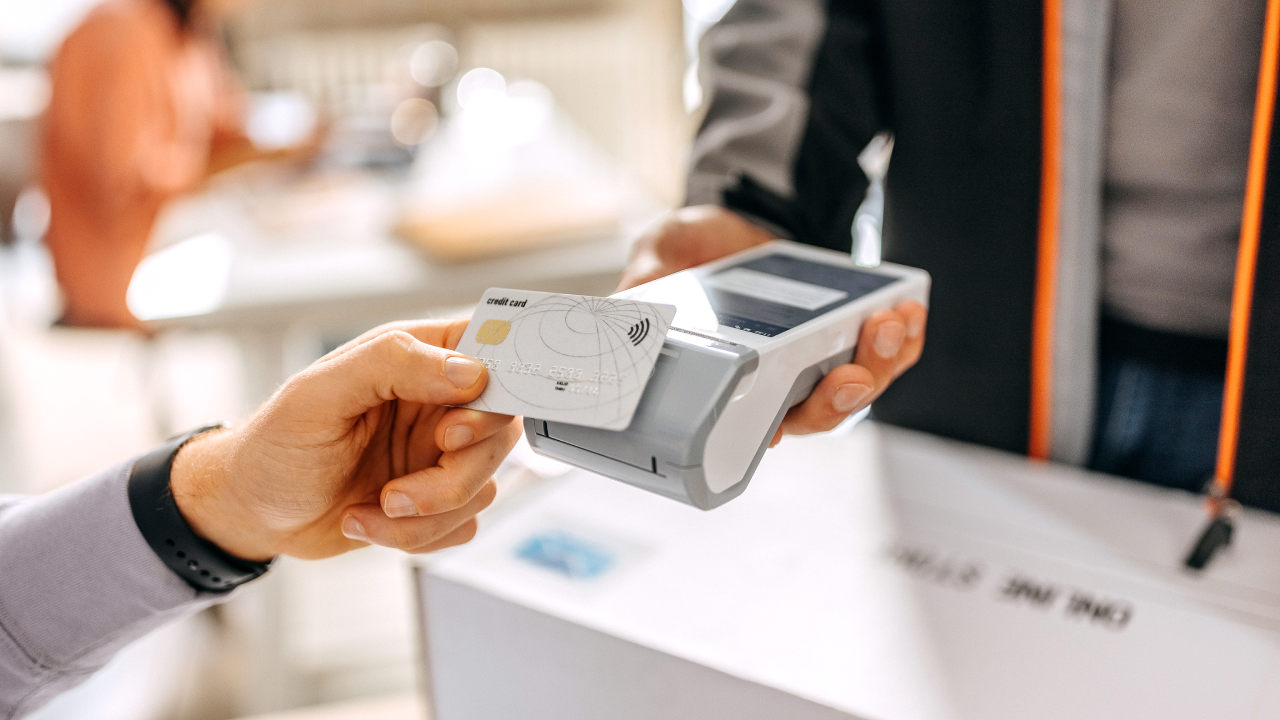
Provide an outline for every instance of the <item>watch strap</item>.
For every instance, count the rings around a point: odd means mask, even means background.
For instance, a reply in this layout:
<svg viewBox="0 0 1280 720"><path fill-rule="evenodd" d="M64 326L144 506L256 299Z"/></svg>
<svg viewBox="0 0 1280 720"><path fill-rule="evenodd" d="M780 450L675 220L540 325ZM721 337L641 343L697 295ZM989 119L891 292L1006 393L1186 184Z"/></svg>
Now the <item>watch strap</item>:
<svg viewBox="0 0 1280 720"><path fill-rule="evenodd" d="M208 592L227 592L262 575L270 568L271 562L256 562L235 557L197 535L178 509L170 487L170 476L175 456L186 443L202 433L225 427L219 424L203 427L174 438L137 460L134 465L128 483L128 494L132 512L139 530L157 556L176 574L196 589Z"/></svg>

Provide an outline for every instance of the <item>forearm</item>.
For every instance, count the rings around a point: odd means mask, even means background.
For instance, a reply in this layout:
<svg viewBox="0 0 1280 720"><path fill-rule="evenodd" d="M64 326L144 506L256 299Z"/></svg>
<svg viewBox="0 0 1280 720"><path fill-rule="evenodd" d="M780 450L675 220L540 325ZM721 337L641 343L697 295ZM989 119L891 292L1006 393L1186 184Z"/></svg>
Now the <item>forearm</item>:
<svg viewBox="0 0 1280 720"><path fill-rule="evenodd" d="M793 193L792 170L810 110L807 87L817 50L825 29L825 3L820 0L740 0L719 23L707 31L701 45L700 76L707 98L707 113L692 149L687 204L721 204L723 190L744 173L778 195L789 196Z"/></svg>
<svg viewBox="0 0 1280 720"><path fill-rule="evenodd" d="M241 135L226 135L215 138L211 144L205 173L206 177L247 163L259 161L283 161L305 160L316 153L316 148L313 144L270 150L259 150L248 137Z"/></svg>
<svg viewBox="0 0 1280 720"><path fill-rule="evenodd" d="M20 717L78 682L106 663L117 650L159 626L227 596L197 592L162 563L138 532L128 500L126 486L131 462L41 497L0 500L0 718Z"/></svg>
<svg viewBox="0 0 1280 720"><path fill-rule="evenodd" d="M707 116L693 147L687 204L720 204L779 235L826 248L848 250L852 220L868 186L859 164L858 155L877 132L892 130L892 113L887 92L887 66L879 4L874 0L740 0L704 38L702 76L711 96Z"/></svg>
<svg viewBox="0 0 1280 720"><path fill-rule="evenodd" d="M200 591L196 587L223 588L252 580L267 570L263 560L278 554L320 559L373 543L424 553L467 542L476 532L475 516L494 499L493 474L520 434L511 417L452 407L475 400L486 384L483 364L445 348L455 346L467 321L402 322L375 330L340 348L292 378L260 410L233 431L212 431L176 438L146 456L49 495L26 499L0 498L0 720L27 713L104 665L118 649L164 623L230 595ZM458 427L467 430L465 441L447 441ZM394 503L386 497L395 494L410 504Z"/></svg>

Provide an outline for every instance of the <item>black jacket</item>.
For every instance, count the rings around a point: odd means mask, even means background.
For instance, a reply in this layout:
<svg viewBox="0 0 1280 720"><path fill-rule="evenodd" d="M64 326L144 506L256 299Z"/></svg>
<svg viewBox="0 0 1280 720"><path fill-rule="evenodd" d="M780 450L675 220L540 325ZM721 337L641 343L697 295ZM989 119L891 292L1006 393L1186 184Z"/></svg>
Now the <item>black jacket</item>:
<svg viewBox="0 0 1280 720"><path fill-rule="evenodd" d="M885 186L883 259L927 269L933 277L928 339L922 360L875 404L882 420L964 440L1081 465L1087 456L1095 392L1101 187L1101 141L1107 77L1098 48L1107 41L1106 0L1046 0L1044 5L986 0L830 0L740 0L704 39L700 74L711 97L693 152L688 203L721 202L806 243L848 251L853 218L868 185L856 157L877 132L891 132L896 140ZM1228 378L1227 397L1238 387L1241 405L1226 416L1228 455L1234 459L1235 494L1241 501L1280 512L1280 252L1280 183L1263 184L1280 159L1271 154L1250 173L1260 201L1251 209L1260 224L1255 283L1235 312L1249 319L1232 340L1232 355L1244 360L1239 378ZM1254 142L1269 147L1276 131L1263 125ZM1263 60L1275 63L1275 47L1267 47ZM1268 121L1275 106L1264 104L1259 110Z"/></svg>

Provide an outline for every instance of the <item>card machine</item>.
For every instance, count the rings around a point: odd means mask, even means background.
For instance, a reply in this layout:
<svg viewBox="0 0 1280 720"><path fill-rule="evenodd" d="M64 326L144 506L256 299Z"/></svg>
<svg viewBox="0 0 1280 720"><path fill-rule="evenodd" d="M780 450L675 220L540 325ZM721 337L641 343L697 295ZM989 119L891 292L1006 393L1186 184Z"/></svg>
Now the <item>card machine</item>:
<svg viewBox="0 0 1280 720"><path fill-rule="evenodd" d="M615 297L675 305L677 313L633 419L625 431L611 431L525 417L525 435L536 452L706 510L720 506L743 492L788 409L804 401L827 371L851 361L862 323L872 314L911 299L927 305L931 277L923 270L886 263L874 268L858 267L849 255L786 241L775 241L621 292Z"/></svg>

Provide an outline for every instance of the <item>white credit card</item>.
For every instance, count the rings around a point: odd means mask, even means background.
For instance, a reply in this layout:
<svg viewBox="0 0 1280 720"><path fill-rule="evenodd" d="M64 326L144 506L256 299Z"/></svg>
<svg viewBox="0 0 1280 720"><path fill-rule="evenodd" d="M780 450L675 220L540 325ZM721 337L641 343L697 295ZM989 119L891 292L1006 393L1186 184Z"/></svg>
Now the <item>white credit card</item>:
<svg viewBox="0 0 1280 720"><path fill-rule="evenodd" d="M627 429L655 365L676 310L674 306L620 299L490 288L482 298L456 350L481 360L489 370L487 387L479 398L463 407L611 430Z"/></svg>

